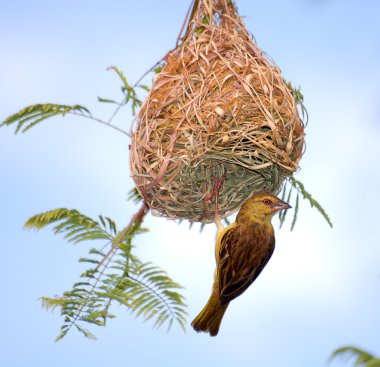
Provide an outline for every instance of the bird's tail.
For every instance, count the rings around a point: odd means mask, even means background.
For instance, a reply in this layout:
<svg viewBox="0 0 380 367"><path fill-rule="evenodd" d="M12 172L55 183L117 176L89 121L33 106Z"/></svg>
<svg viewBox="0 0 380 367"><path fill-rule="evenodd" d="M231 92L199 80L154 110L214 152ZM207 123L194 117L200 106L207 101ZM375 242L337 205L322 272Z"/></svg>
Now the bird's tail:
<svg viewBox="0 0 380 367"><path fill-rule="evenodd" d="M210 336L217 336L221 322L225 312L228 306L228 303L221 305L219 297L216 291L213 291L211 296L206 305L199 314L192 322L191 324L196 332L206 332L210 333Z"/></svg>

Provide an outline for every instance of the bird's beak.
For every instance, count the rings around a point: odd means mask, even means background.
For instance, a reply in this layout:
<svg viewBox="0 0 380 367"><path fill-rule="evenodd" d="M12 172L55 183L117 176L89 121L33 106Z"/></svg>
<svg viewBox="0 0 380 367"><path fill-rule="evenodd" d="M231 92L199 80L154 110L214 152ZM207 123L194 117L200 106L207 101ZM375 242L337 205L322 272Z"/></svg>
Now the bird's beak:
<svg viewBox="0 0 380 367"><path fill-rule="evenodd" d="M287 203L281 200L279 200L279 201L273 204L273 206L276 211L285 210L291 208L291 206Z"/></svg>

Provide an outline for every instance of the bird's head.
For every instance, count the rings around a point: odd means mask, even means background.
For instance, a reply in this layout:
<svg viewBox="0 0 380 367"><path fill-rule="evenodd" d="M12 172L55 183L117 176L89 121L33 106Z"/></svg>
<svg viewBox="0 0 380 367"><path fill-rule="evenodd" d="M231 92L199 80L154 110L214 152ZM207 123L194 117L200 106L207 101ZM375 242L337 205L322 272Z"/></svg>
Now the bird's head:
<svg viewBox="0 0 380 367"><path fill-rule="evenodd" d="M268 193L258 193L249 198L242 206L239 212L238 218L240 216L248 217L253 220L266 221L270 221L274 214L282 210L285 210L291 208L289 204L281 200L275 196Z"/></svg>

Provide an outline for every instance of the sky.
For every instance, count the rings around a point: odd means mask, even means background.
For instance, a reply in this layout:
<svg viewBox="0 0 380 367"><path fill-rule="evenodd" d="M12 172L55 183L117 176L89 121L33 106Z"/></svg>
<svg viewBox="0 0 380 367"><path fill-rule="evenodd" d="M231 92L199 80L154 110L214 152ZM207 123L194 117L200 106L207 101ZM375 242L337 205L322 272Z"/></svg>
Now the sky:
<svg viewBox="0 0 380 367"><path fill-rule="evenodd" d="M42 310L39 297L61 294L77 280L82 268L77 261L89 248L85 245L73 246L46 229L37 233L23 230L23 223L34 214L59 207L76 208L90 216L102 214L112 217L122 228L137 209L127 201L127 193L134 186L129 174L128 148L129 138L92 121L69 117L48 120L24 134L15 135L13 126L0 128L0 171L1 295L0 364L8 367L136 365L145 366L247 366L324 367L332 350L348 343L364 348L379 356L380 300L379 188L380 148L380 2L375 0L277 0L259 1L237 0L240 15L244 16L247 29L254 34L259 46L273 58L287 80L301 86L310 118L306 131L306 152L300 163L301 169L296 176L329 213L334 225L332 230L315 209L303 201L295 229L291 232L287 223L280 231L276 219L276 251L266 268L249 290L231 304L216 338L194 332L189 325L186 333L176 326L168 334L165 328L152 329L152 324L133 317L122 307L115 308L117 316L104 328L91 329L99 340L91 342L75 331L58 343L53 343L62 321L58 313ZM117 65L133 83L174 46L190 1L91 1L2 1L0 5L0 121L28 105L38 103L83 104L98 116L108 118L114 109L96 102L97 96L120 99L120 81L107 67ZM136 250L140 257L165 269L171 277L185 287L190 322L201 309L209 296L214 268L213 252L215 225L208 225L201 234L197 226L190 230L187 225L148 215L144 223L151 230L137 239ZM132 116L123 111L115 120L122 128L129 129ZM345 366L344 361L336 360L330 366Z"/></svg>

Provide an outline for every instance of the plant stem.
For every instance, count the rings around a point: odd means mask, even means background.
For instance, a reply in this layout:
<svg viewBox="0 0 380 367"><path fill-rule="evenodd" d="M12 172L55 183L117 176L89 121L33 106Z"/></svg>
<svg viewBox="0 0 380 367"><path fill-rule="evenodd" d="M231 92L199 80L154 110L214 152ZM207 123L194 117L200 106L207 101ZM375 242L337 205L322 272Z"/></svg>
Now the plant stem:
<svg viewBox="0 0 380 367"><path fill-rule="evenodd" d="M141 224L145 216L148 212L149 208L146 202L144 201L141 207L135 214L125 229L121 232L116 241L112 244L111 248L99 263L96 268L95 270L98 271L99 269L104 263L109 256L118 248L120 244L125 238L130 231L133 225L137 225Z"/></svg>
<svg viewBox="0 0 380 367"><path fill-rule="evenodd" d="M126 131L122 129L117 127L118 126L112 125L109 121L107 124L107 122L92 116L93 115L87 115L74 112L68 112L70 113L77 116L84 117L90 119L107 126L114 129L119 132L123 133L125 135L130 136L130 134ZM117 112L116 110L115 112Z"/></svg>

